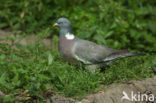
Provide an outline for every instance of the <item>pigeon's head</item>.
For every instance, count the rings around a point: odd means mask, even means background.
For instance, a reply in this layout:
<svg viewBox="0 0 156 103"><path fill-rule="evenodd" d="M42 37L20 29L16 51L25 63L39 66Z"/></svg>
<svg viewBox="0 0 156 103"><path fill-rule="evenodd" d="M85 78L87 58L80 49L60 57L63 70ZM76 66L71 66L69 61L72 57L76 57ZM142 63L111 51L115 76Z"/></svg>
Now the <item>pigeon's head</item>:
<svg viewBox="0 0 156 103"><path fill-rule="evenodd" d="M66 18L59 18L53 26L54 27L59 27L60 29L63 28L71 28L71 24L69 20Z"/></svg>

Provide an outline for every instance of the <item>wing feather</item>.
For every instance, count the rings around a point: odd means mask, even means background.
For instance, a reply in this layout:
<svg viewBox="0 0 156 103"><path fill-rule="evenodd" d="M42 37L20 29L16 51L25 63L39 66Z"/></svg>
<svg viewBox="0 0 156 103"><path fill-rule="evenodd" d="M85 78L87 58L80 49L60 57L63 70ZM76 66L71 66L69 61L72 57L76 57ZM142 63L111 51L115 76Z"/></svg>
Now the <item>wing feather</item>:
<svg viewBox="0 0 156 103"><path fill-rule="evenodd" d="M111 54L113 50L113 49L108 48L101 45L96 45L98 44L85 40L80 40L80 39L76 41L73 47L73 51L76 59L84 63L85 64L90 64L102 62L104 58Z"/></svg>

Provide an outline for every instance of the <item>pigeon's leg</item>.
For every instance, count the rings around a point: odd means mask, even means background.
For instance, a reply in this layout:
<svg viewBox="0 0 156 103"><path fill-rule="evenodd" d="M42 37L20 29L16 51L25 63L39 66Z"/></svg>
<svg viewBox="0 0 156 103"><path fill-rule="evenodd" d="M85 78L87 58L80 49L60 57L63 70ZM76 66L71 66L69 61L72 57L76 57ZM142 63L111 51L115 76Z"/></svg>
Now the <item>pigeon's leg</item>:
<svg viewBox="0 0 156 103"><path fill-rule="evenodd" d="M105 65L109 66L114 62L110 61L108 62L106 62Z"/></svg>
<svg viewBox="0 0 156 103"><path fill-rule="evenodd" d="M96 69L100 68L101 70L105 70L105 67L110 66L112 63L112 61L108 61L110 62L96 64L89 65L85 65L85 69L86 69L90 72L96 72Z"/></svg>
<svg viewBox="0 0 156 103"><path fill-rule="evenodd" d="M90 72L94 73L95 71L96 73L96 69L100 67L97 65L91 64L93 65L86 65L85 68L87 70Z"/></svg>

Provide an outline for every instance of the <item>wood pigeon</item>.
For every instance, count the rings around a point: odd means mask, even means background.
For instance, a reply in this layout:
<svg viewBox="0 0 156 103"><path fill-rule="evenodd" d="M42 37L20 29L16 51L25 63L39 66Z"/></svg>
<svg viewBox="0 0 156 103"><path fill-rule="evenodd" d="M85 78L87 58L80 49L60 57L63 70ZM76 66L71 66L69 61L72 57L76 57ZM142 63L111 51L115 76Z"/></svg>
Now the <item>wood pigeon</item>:
<svg viewBox="0 0 156 103"><path fill-rule="evenodd" d="M112 61L116 60L116 59L128 57L133 56L142 55L144 54L138 53L132 53L127 50L115 50L102 45L99 45L90 41L86 40L83 40L75 36L72 32L72 26L70 21L66 18L59 18L55 24L54 23L53 27L59 27L60 31L59 38L59 47L58 47L60 54L63 58L66 61L72 64L79 64L80 62L84 64L87 69L94 72L97 69L95 68L99 68L103 67L108 64Z"/></svg>

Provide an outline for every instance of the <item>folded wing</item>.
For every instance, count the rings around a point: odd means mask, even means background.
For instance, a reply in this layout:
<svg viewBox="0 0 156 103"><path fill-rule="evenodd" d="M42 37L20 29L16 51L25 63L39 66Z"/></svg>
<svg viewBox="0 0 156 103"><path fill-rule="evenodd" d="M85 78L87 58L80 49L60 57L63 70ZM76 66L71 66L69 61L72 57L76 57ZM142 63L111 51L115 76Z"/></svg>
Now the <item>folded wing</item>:
<svg viewBox="0 0 156 103"><path fill-rule="evenodd" d="M98 45L92 42L85 40L78 39L75 43L73 47L73 49L74 57L78 60L84 63L85 64L93 64L111 61L116 59L128 57L133 56L142 55L144 54L136 53L132 53L127 50L116 50L100 45Z"/></svg>

